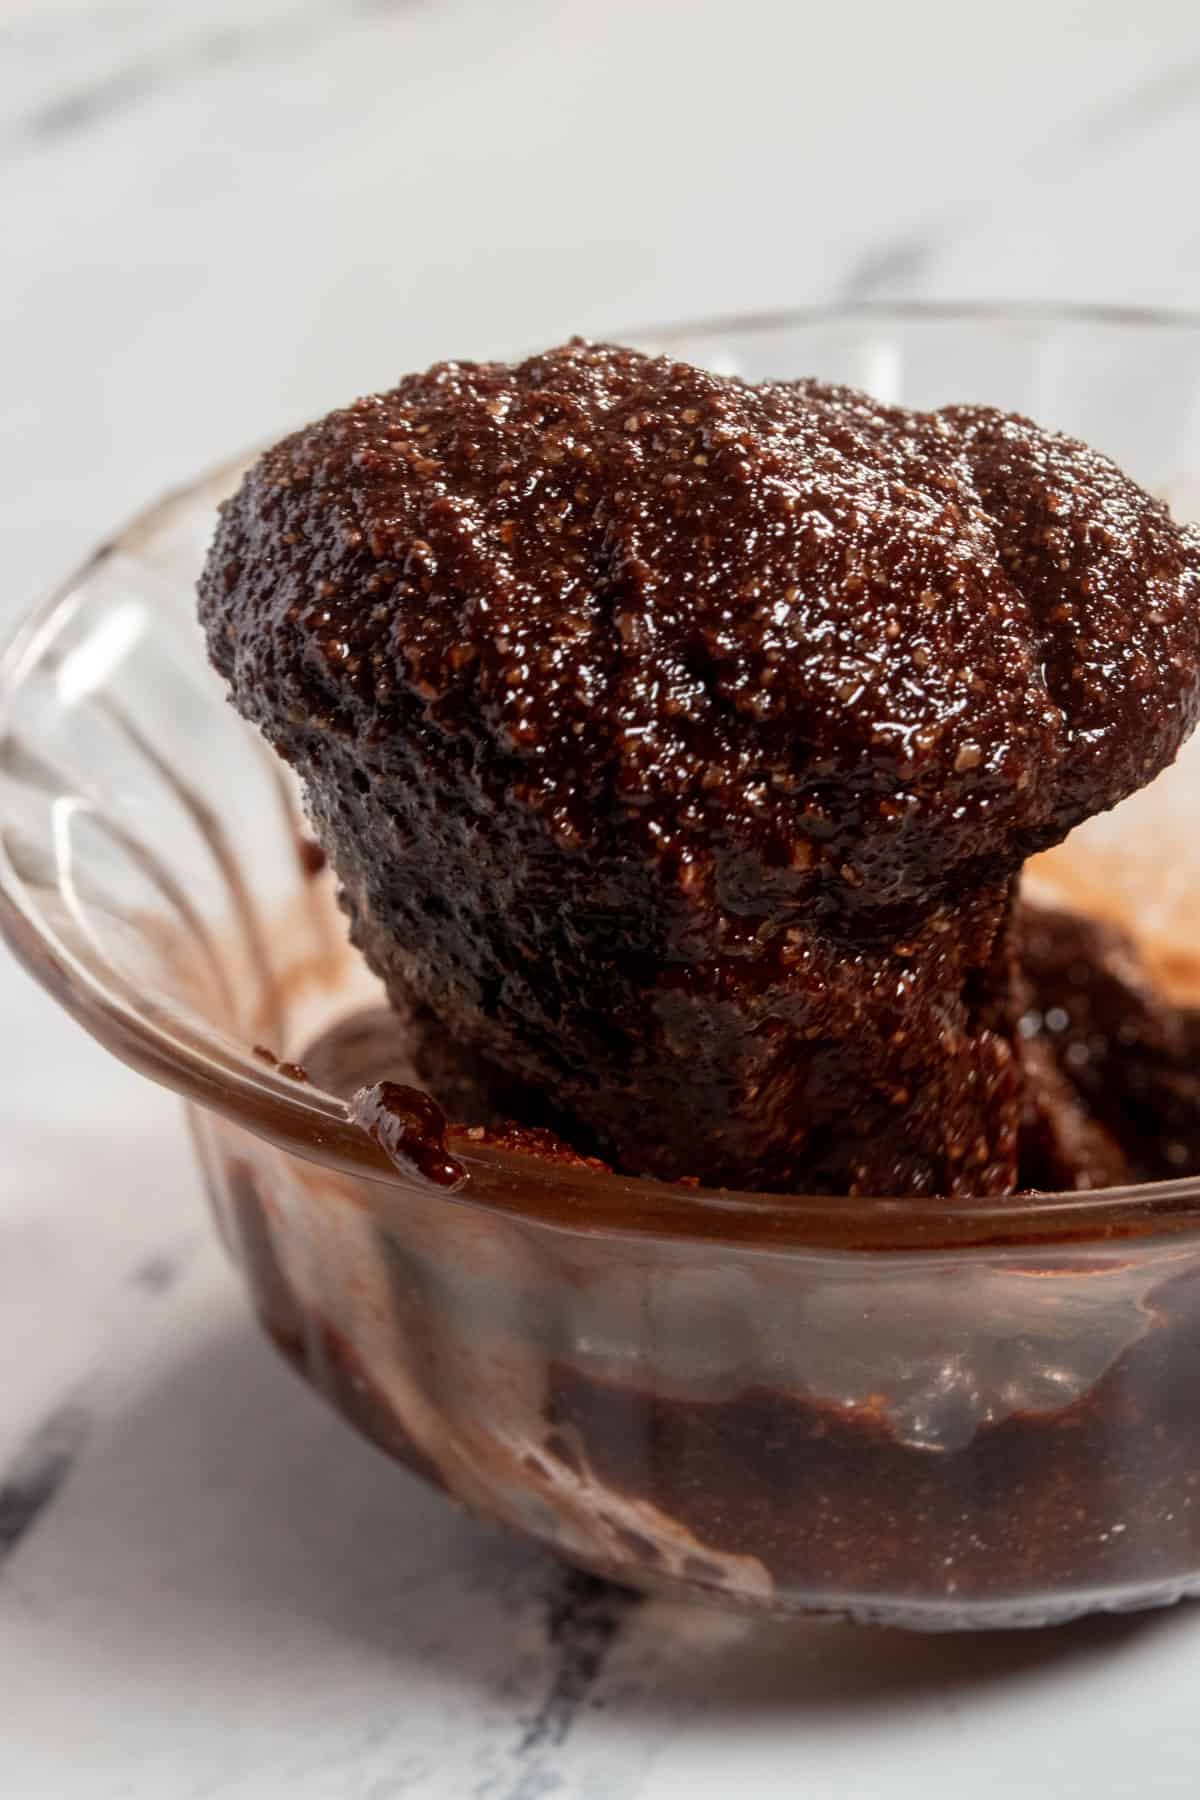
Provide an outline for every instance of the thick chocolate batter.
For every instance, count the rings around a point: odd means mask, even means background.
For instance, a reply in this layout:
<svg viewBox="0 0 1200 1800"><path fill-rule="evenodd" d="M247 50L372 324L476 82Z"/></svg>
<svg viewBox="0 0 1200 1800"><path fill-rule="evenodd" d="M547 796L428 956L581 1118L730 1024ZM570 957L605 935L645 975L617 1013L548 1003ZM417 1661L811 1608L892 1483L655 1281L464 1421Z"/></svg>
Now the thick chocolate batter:
<svg viewBox="0 0 1200 1800"><path fill-rule="evenodd" d="M1195 1257L1165 1254L1112 1360L1084 1391L1042 1395L1043 1405L1003 1404L949 1444L922 1445L898 1428L896 1396L885 1391L858 1400L812 1390L782 1376L688 1397L633 1358L627 1379L595 1369L595 1342L547 1333L544 1319L513 1309L503 1359L542 1373L541 1437L531 1436L530 1484L558 1467L603 1511L617 1496L686 1531L709 1555L689 1557L683 1577L718 1598L741 1598L717 1558L748 1558L774 1581L772 1604L897 1609L913 1624L925 1604L944 1624L985 1622L973 1609L993 1605L1007 1624L1022 1602L1033 1619L1070 1615L1104 1595L1168 1598L1195 1583L1200 1541L1200 1418L1195 1401L1200 1368ZM1173 1024L1120 934L1059 912L1025 910L1016 937L1027 949L1023 1040L1059 1078L1047 1091L1030 1079L1044 1135L1023 1143L1023 1160L1090 1124L1128 1171L1149 1168L1166 1131L1187 1131L1191 1169L1200 1168L1200 1103L1185 1114L1171 1081L1143 1082L1139 1057L1127 1066L1115 1048L1140 1030L1156 1077L1171 1070ZM293 1288L273 1248L270 1191L234 1154L225 1170L239 1252L265 1325L289 1357L367 1436L437 1484L447 1477L410 1434L405 1403L410 1380L437 1396L439 1379L416 1358L397 1390L384 1357L378 1367ZM421 1032L386 1008L348 1018L305 1051L305 1067L322 1086L345 1095L410 1079ZM379 1229L380 1264L389 1270L401 1341L441 1343L448 1330L444 1280L426 1242L407 1240L403 1217ZM625 1557L611 1572L653 1584L665 1576L661 1547L646 1533L624 1533ZM1100 1087L1111 1132L1087 1114L1084 1058L1068 1052L1086 1043L1090 1060L1113 1053ZM572 1152L546 1133L509 1137L480 1123L466 1133L568 1161ZM857 1349L867 1352L893 1328L866 1310ZM1110 1257L1091 1263L1092 1275L1118 1272L1132 1246L1113 1240ZM497 1435L506 1448L521 1430L498 1398ZM457 1090L477 1112L489 1103L464 1071ZM1056 1253L1030 1251L1031 1268L1053 1275ZM564 1293L561 1318L571 1318L573 1301Z"/></svg>
<svg viewBox="0 0 1200 1800"><path fill-rule="evenodd" d="M1085 1185L1124 1148L1106 1120L1061 1085L1070 1068L1023 1046L1010 929L1021 862L1147 781L1177 752L1200 705L1200 541L1100 455L1023 420L978 407L914 414L812 382L754 386L627 350L574 343L517 366L445 364L323 420L268 452L227 506L201 583L201 615L235 701L304 776L313 824L340 877L353 936L398 1005L436 1019L441 1037L565 1117L580 1142L626 1170L785 1191L996 1194L1019 1186L1021 1138L1041 1130L1044 1166Z"/></svg>
<svg viewBox="0 0 1200 1800"><path fill-rule="evenodd" d="M1089 1190L1200 1173L1200 1011L1173 1003L1157 990L1133 939L1118 927L1023 899L1013 915L1018 987L1022 1008L1018 1031L1023 1100L1018 1142L1018 1175L1021 1191ZM457 1139L520 1149L543 1158L603 1168L536 1093L495 1077L495 1072L450 1043L433 1019L379 1006L346 1017L305 1049L301 1074L350 1101L398 1162L443 1185L457 1185L463 1171L447 1148L448 1127ZM391 1131L406 1138L389 1144L376 1116L386 1113L392 1093Z"/></svg>
<svg viewBox="0 0 1200 1800"><path fill-rule="evenodd" d="M1117 927L1055 909L1025 905L1018 915L1017 943L1027 1005L1020 1024L1027 1054L1052 1063L1095 1144L1103 1142L1116 1158L1105 1180L1062 1182L1030 1180L1032 1186L1111 1185L1116 1182L1168 1179L1200 1171L1200 1011L1168 1003L1156 989L1133 938Z"/></svg>

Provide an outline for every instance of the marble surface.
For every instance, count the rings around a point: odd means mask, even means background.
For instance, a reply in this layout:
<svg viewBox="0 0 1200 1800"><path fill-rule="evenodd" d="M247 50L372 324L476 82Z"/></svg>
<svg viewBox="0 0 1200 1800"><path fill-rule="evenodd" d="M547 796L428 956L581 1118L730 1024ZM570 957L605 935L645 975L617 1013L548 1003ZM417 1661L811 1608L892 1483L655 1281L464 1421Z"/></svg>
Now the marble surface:
<svg viewBox="0 0 1200 1800"><path fill-rule="evenodd" d="M0 11L0 516L5 552L4 625L120 517L207 461L438 354L500 353L579 330L600 333L659 319L846 296L1029 296L1179 304L1200 302L1200 232L1192 196L1200 155L1200 12L1184 3L814 6L704 0L208 0L10 0ZM0 1793L86 1800L400 1800L639 1800L856 1795L1194 1796L1200 1781L1200 1607L1037 1634L926 1641L828 1626L779 1631L622 1598L455 1514L342 1430L260 1343L209 1234L176 1104L109 1062L4 963L0 1278Z"/></svg>

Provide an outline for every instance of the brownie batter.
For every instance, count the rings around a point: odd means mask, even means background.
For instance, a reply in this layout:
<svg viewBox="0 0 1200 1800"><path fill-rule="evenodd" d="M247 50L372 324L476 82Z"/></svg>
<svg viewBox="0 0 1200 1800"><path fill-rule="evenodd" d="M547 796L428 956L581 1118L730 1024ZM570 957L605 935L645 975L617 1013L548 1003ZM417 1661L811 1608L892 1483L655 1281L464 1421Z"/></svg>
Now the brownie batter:
<svg viewBox="0 0 1200 1800"><path fill-rule="evenodd" d="M354 1092L349 1101L351 1115L367 1134L377 1142L394 1165L403 1172L452 1191L460 1188L467 1178L461 1161L451 1153L446 1143L447 1120L439 1104L426 1092L384 1079Z"/></svg>
<svg viewBox="0 0 1200 1800"><path fill-rule="evenodd" d="M1173 1003L1158 991L1131 936L1114 925L1022 899L1014 915L1022 1105L1018 1139L1018 1183L1021 1191L1091 1190L1200 1173L1200 1010ZM447 1147L448 1130L459 1145L483 1142L564 1162L606 1168L541 1098L455 1047L431 1018L379 1006L349 1015L307 1047L299 1074L347 1100L396 1162L442 1185L459 1185L463 1169ZM390 1119L391 1132L378 1130L381 1111Z"/></svg>
<svg viewBox="0 0 1200 1800"><path fill-rule="evenodd" d="M460 1144L486 1145L538 1156L540 1160L606 1170L603 1160L587 1154L576 1133L570 1143L563 1134L571 1129L541 1098L450 1043L433 1019L395 1008L372 1007L347 1015L308 1046L302 1059L305 1078L346 1100L356 1118L398 1167L438 1186L458 1188L466 1172L447 1144L452 1131Z"/></svg>
<svg viewBox="0 0 1200 1800"><path fill-rule="evenodd" d="M1044 1166L1082 1186L1127 1146L1066 1063L1023 1040L1012 934L1016 883L1023 860L1154 777L1192 729L1200 700L1200 540L1097 453L1019 418L968 406L915 414L812 381L751 385L631 351L576 342L516 366L445 364L325 419L267 452L226 507L201 583L201 616L235 702L303 776L313 825L338 874L353 937L399 1007L435 1022L437 1038L555 1110L577 1141L625 1170L782 1191L961 1195L1009 1193L1020 1184L1021 1143L1041 1131Z"/></svg>
<svg viewBox="0 0 1200 1800"><path fill-rule="evenodd" d="M513 1309L504 1360L540 1370L542 1431L526 1461L533 1490L550 1469L586 1491L600 1515L617 1500L650 1506L656 1519L687 1532L711 1554L688 1557L681 1577L718 1599L764 1604L737 1590L718 1558L747 1558L774 1582L766 1605L881 1611L891 1620L963 1623L1016 1622L1071 1616L1105 1596L1146 1604L1195 1587L1200 1544L1200 1344L1195 1260L1160 1246L1159 1279L1139 1298L1136 1327L1086 1390L990 1410L973 1431L933 1448L904 1435L887 1391L861 1399L812 1391L784 1377L689 1397L657 1379L653 1360L632 1362L626 1379L599 1370L589 1334L546 1332L544 1316ZM368 1357L293 1287L274 1249L270 1185L232 1153L224 1169L239 1254L266 1327L294 1364L353 1422L384 1449L439 1486L455 1480L412 1437L403 1395L389 1383L387 1360ZM1019 916L1016 938L1029 948L1022 1042L1042 1049L1051 1070L1083 1069L1069 1047L1086 1042L1093 1057L1140 1028L1156 1071L1173 1026L1120 933L1041 908ZM411 1023L382 1008L346 1019L307 1049L304 1064L322 1086L345 1095L410 1074L414 1051ZM419 1229L410 1239L402 1216L378 1227L378 1252L404 1339L438 1345L446 1332L445 1273ZM1153 1110L1160 1099L1181 1124L1172 1084L1145 1084L1114 1054L1101 1088L1113 1132L1093 1121L1114 1154L1142 1164L1168 1123ZM653 1586L667 1575L660 1546L648 1533L622 1532L626 1556L608 1572ZM1058 1105L1086 1124L1085 1092L1067 1076L1039 1106L1059 1132ZM1111 1258L1090 1265L1099 1278L1153 1251L1113 1241ZM406 1371L442 1407L436 1349L428 1369L417 1357ZM569 1148L530 1131L512 1146L570 1160ZM1070 1248L1028 1255L1040 1274L1069 1268ZM520 1432L501 1401L495 1423L501 1458ZM891 1328L868 1310L860 1325L867 1353ZM1200 1168L1200 1107L1192 1105L1189 1144ZM556 1261L548 1256L539 1278L550 1283ZM481 1124L465 1135L494 1138ZM1121 1122L1137 1113L1136 1135Z"/></svg>
<svg viewBox="0 0 1200 1800"><path fill-rule="evenodd" d="M1158 1290L1147 1330L1082 1397L1041 1412L1021 1409L982 1423L965 1445L940 1452L915 1447L899 1438L883 1407L818 1400L780 1388L757 1386L723 1400L691 1401L592 1377L565 1360L550 1372L546 1409L549 1439L582 1446L592 1479L619 1494L645 1496L714 1550L759 1557L783 1592L798 1592L811 1606L834 1605L847 1594L889 1600L912 1596L946 1605L995 1601L1003 1606L1025 1597L1034 1622L1087 1610L1088 1590L1119 1590L1133 1578L1144 1593L1160 1583L1195 1589L1200 1542L1200 1417L1195 1401L1200 1364L1196 1330L1197 1276L1193 1270Z"/></svg>
<svg viewBox="0 0 1200 1800"><path fill-rule="evenodd" d="M1105 1186L1118 1182L1168 1179L1200 1171L1200 1011L1170 1004L1156 989L1134 940L1120 928L1060 910L1025 904L1018 916L1017 944L1027 1004L1019 1025L1027 1052L1048 1066L1093 1144L1109 1146L1095 1154L1112 1158L1104 1179L1064 1181L1030 1179L1031 1186Z"/></svg>

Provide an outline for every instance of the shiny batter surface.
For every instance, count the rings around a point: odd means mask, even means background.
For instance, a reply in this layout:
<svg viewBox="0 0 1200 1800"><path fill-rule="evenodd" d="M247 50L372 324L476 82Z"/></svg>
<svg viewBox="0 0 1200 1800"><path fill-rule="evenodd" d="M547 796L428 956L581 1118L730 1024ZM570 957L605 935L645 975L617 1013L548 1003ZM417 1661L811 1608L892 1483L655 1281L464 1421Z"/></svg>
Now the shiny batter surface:
<svg viewBox="0 0 1200 1800"><path fill-rule="evenodd" d="M812 381L751 385L631 351L576 342L517 365L444 364L324 419L265 454L225 509L201 584L201 617L235 702L303 776L314 827L339 876L353 936L397 1003L576 1126L580 1142L625 1170L780 1191L975 1194L1012 1191L1029 1107L1011 929L1016 879L1024 859L1154 777L1193 727L1200 702L1200 541L1098 453L1019 418L972 406L915 414Z"/></svg>

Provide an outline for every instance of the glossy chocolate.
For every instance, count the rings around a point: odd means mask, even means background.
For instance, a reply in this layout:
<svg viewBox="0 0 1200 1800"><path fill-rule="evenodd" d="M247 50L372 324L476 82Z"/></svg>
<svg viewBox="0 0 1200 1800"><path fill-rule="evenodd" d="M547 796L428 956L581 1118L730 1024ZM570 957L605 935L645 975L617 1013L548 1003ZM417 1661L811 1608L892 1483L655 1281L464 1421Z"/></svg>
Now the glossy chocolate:
<svg viewBox="0 0 1200 1800"><path fill-rule="evenodd" d="M1123 1168L1100 1185L1169 1179L1200 1170L1200 1010L1170 1004L1158 990L1133 938L1117 926L1046 907L1025 906L1019 914L1019 955L1028 990L1020 1030L1029 1050L1052 1060L1089 1127L1118 1149Z"/></svg>
<svg viewBox="0 0 1200 1800"><path fill-rule="evenodd" d="M313 824L338 873L354 937L398 1005L427 1013L459 1048L536 1094L620 1169L782 1191L970 1195L1013 1191L1027 1106L1010 938L1015 880L1025 857L1152 778L1196 721L1200 656L1200 540L1094 451L983 407L914 414L812 382L753 386L636 352L575 342L518 366L447 364L333 415L268 452L226 507L201 585L201 615L235 701L304 776Z"/></svg>
<svg viewBox="0 0 1200 1800"><path fill-rule="evenodd" d="M435 1185L452 1190L462 1186L467 1174L461 1162L449 1152L446 1141L447 1120L441 1108L429 1095L417 1089L385 1079L355 1091L348 1101L351 1116L375 1141L402 1175L416 1176Z"/></svg>

